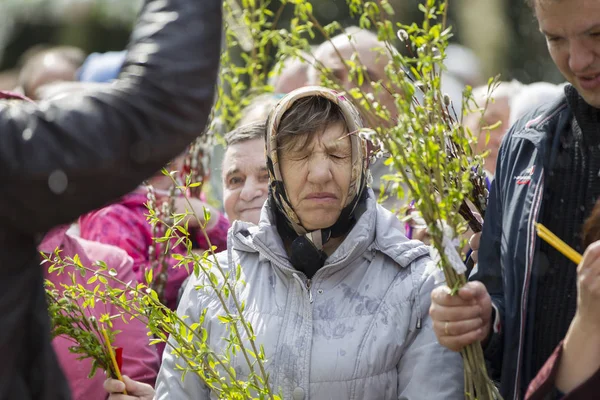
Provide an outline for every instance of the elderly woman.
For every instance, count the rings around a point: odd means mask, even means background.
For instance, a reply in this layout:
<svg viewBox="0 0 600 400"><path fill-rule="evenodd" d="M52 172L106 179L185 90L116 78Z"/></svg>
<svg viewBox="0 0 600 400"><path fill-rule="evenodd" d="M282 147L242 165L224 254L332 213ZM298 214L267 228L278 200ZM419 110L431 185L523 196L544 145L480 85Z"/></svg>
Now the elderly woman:
<svg viewBox="0 0 600 400"><path fill-rule="evenodd" d="M309 87L293 91L281 100L269 115L266 140L270 185L270 192L258 226L237 221L229 231L228 250L218 255L220 265L232 269L241 264L241 275L246 284L239 288L238 298L246 303L244 315L253 327L258 346L263 344L271 388L285 399L464 399L462 362L458 354L444 349L437 343L427 311L430 303L430 293L435 286L434 278L425 274L429 251L422 243L405 239L403 225L395 216L378 205L371 189L367 188L367 146L357 133L362 125L352 104L334 92L320 87ZM203 276L190 280L178 309L189 324L197 322L204 309L209 346L219 354L226 350L227 327L217 319L225 313L211 289L201 288ZM181 374L186 365L168 348L157 380L156 399L208 399L214 395L196 374ZM239 352L230 359L239 379L244 380L250 370ZM129 395L152 396L150 388L127 380ZM120 381L106 381L106 389L116 392L126 387ZM126 399L124 395L113 394L110 399Z"/></svg>

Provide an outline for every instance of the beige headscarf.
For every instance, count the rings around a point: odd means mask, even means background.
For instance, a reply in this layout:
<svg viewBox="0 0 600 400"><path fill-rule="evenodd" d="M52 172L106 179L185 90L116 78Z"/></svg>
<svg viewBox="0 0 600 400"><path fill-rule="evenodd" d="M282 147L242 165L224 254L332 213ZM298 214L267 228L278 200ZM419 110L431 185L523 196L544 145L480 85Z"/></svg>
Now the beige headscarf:
<svg viewBox="0 0 600 400"><path fill-rule="evenodd" d="M323 245L329 238L332 233L336 237L335 226L340 222L344 225L352 218L357 204L366 186L368 170L368 158L367 141L358 135L363 126L358 112L352 103L343 96L332 90L323 87L311 86L294 90L281 99L270 113L267 122L266 148L267 164L270 176L270 196L278 209L285 217L290 228L299 236L306 236L317 249L321 250ZM284 113L292 107L294 103L300 99L313 96L320 96L332 102L340 108L346 124L351 142L352 153L351 164L352 162L351 180L348 197L348 203L342 212L338 221L326 234L320 230L310 232L303 227L287 196L280 169L277 141L277 135L280 122ZM348 221L340 221L347 218Z"/></svg>

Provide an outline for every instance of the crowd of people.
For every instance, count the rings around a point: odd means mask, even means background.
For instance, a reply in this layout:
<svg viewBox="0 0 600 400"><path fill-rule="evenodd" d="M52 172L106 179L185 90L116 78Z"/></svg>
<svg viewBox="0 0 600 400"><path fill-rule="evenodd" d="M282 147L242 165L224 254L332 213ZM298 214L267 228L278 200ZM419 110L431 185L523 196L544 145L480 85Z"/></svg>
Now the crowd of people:
<svg viewBox="0 0 600 400"><path fill-rule="evenodd" d="M476 56L463 46L451 44L441 85L457 105L464 87L473 85L473 100L483 111L466 112L464 123L477 139L474 152L486 155L484 167L490 192L483 232L470 237L470 256L476 263L466 285L455 294L427 271L431 259L426 230L416 214L404 223L398 212L411 207L409 199L382 196L382 176L391 172L380 159L370 165L369 143L356 133L366 123L345 93L320 86L321 74L309 61L319 62L350 90L354 87L343 60L361 60L371 81L386 80L386 66L392 56L372 32L355 27L315 47L305 62L291 58L271 83L275 91L254 98L233 129L225 134L225 153L214 152L210 170L203 178L211 190L187 198L172 187L184 181L191 140L203 131L213 99L220 38L220 1L148 1L127 51L88 55L73 47L39 47L24 54L16 86L3 88L0 112L0 178L6 197L0 201L0 263L9 276L1 282L0 322L11 329L0 331L0 349L8 360L0 370L0 398L73 399L210 399L211 388L195 374L186 374L186 365L172 346L151 345L147 327L139 321L119 325L116 345L123 344L123 381L88 376L92 361L78 359L63 336L49 341L41 282L43 277L59 288L72 278L50 273L32 259L33 248L50 255L56 248L90 266L101 260L116 271L119 280L143 282L156 254L155 230L148 218L147 202L172 203L174 213L193 212L198 218L186 218L194 251L202 252L215 245L221 267L233 269L240 265L245 285L239 294L256 339L264 349L271 388L286 399L464 399L463 366L459 351L476 340L482 343L489 372L505 399L592 399L600 383L600 316L595 306L600 296L600 44L597 29L600 18L600 1L531 0L531 5L553 60L565 79L566 84L501 82L492 93L484 82ZM204 321L209 346L218 353L227 349L226 328L218 317L226 313L214 292L187 268L174 268L188 249L173 237L167 256L163 303L191 323ZM535 237L535 222L541 222L584 256L577 268L558 251ZM251 374L239 353L229 361L241 381ZM377 102L397 116L393 97L384 91L375 94ZM206 26L190 36L186 24ZM176 109L155 104L157 98L166 104L176 98ZM195 57L181 48L203 48ZM37 287L28 300L22 299L28 287ZM164 16L171 11L180 15L178 22ZM23 353L30 340L39 344ZM75 283L89 286L83 276ZM172 174L156 173L163 166Z"/></svg>

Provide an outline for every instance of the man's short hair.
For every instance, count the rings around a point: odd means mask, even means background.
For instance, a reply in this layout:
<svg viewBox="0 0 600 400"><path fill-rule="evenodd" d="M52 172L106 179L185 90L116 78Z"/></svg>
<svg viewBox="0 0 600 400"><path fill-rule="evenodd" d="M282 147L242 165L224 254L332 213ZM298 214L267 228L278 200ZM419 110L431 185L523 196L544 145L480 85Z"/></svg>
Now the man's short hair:
<svg viewBox="0 0 600 400"><path fill-rule="evenodd" d="M277 144L279 148L285 151L292 151L303 147L311 141L315 134L322 133L329 125L341 122L345 124L345 120L342 111L338 105L323 97L315 95L316 96L305 97L298 100L284 113L279 124L277 134ZM298 140L300 136L305 136L303 140Z"/></svg>
<svg viewBox="0 0 600 400"><path fill-rule="evenodd" d="M228 147L235 144L245 142L250 140L257 139L263 140L266 133L266 122L254 122L239 127L229 132L225 136L225 140Z"/></svg>
<svg viewBox="0 0 600 400"><path fill-rule="evenodd" d="M270 112L276 105L282 96L277 94L270 93L266 93L258 96L251 100L251 101L241 112L241 116L236 126L239 127L255 122L265 122Z"/></svg>

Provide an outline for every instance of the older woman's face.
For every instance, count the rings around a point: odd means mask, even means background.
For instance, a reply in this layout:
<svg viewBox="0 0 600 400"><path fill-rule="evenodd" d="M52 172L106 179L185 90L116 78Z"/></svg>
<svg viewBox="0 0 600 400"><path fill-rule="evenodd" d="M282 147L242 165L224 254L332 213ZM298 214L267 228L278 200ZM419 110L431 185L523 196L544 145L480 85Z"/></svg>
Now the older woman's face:
<svg viewBox="0 0 600 400"><path fill-rule="evenodd" d="M253 139L237 143L229 146L225 154L223 165L223 185L224 209L230 221L239 220L258 224L262 207L268 196L268 185L269 177L264 154L264 142L259 139Z"/></svg>
<svg viewBox="0 0 600 400"><path fill-rule="evenodd" d="M299 149L287 151L280 151L280 168L288 197L302 225L308 230L324 229L333 225L337 220L348 201L348 194L351 177L351 140L346 136L347 128L343 123L332 124L321 133L314 136L311 142Z"/></svg>

